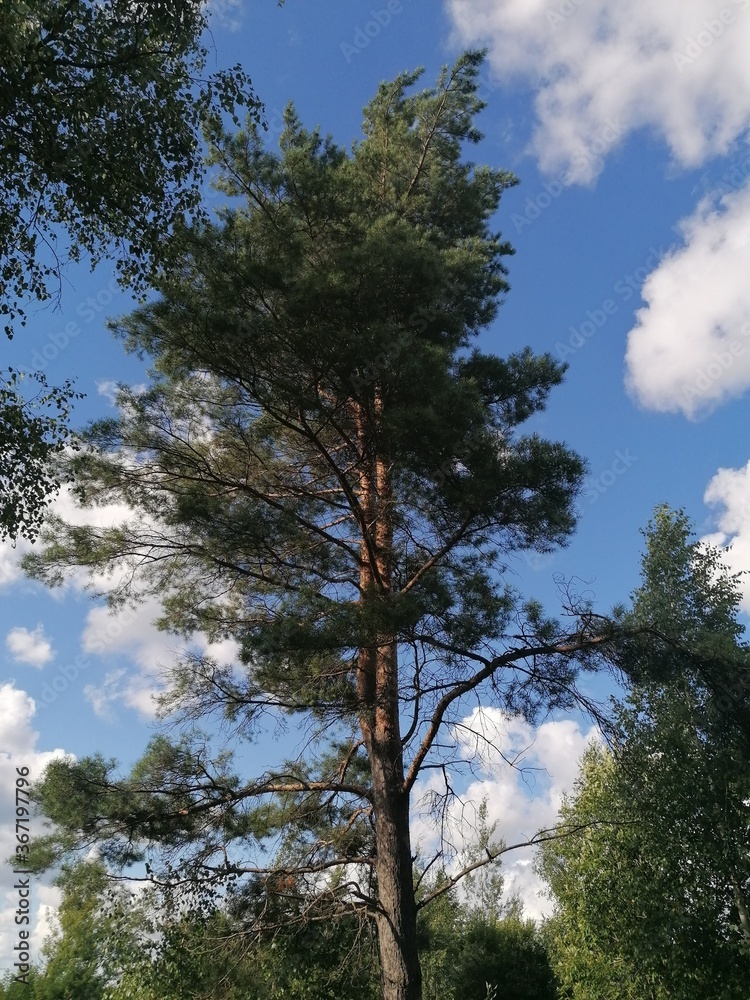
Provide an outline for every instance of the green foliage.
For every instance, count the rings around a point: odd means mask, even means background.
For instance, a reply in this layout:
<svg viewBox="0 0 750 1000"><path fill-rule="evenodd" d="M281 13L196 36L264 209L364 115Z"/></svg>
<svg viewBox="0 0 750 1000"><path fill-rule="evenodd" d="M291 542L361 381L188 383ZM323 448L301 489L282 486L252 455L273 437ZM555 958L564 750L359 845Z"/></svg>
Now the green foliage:
<svg viewBox="0 0 750 1000"><path fill-rule="evenodd" d="M177 921L171 928L147 965L134 966L106 996L106 1000L124 1000L137 983L144 999L168 997L180 989L184 997L199 1000L336 1000L343 996L355 996L365 1000L376 1000L379 995L377 965L371 933L347 922L328 925L313 924L296 931L281 931L260 941L231 927L220 913L202 922ZM232 930L239 936L233 940L228 932Z"/></svg>
<svg viewBox="0 0 750 1000"><path fill-rule="evenodd" d="M31 1000L104 1000L108 982L120 974L123 956L127 951L123 944L134 945L137 928L143 929L139 919L143 914L143 908L131 906L129 916L118 925L113 916L112 903L125 898L123 889L113 889L102 863L94 861L83 861L58 873L54 883L62 890L62 899L53 929L42 949L42 963L40 968L32 967L25 983L13 982L10 975L0 987L0 1000L17 1000L21 997Z"/></svg>
<svg viewBox="0 0 750 1000"><path fill-rule="evenodd" d="M735 707L727 692L742 693L748 671L747 648L740 640L737 581L723 566L719 552L692 540L690 523L682 513L661 508L648 530L642 587L635 593L632 617L656 624L656 637L649 642L629 642L618 662L639 680L619 710L619 735L614 754L593 747L587 752L576 791L561 810L562 829L580 829L579 834L544 845L541 868L558 906L548 932L564 995L575 999L710 996L736 1000L746 996L750 965L750 859L746 848L750 821L750 762L743 706Z"/></svg>
<svg viewBox="0 0 750 1000"><path fill-rule="evenodd" d="M561 811L561 823L581 833L543 845L539 866L540 873L548 884L556 904L556 914L546 923L545 932L554 968L560 982L561 996L575 1000L634 1000L646 997L660 998L668 996L655 976L649 960L664 946L658 911L661 903L648 880L654 872L640 848L641 828L632 822L619 799L612 800L607 782L614 766L610 756L593 746L585 755L580 778L572 799L565 802ZM642 958L638 949L642 938L650 959ZM650 905L647 913L642 904L643 892ZM663 960L673 962L674 956L668 951ZM657 930L657 941L651 941L652 931Z"/></svg>
<svg viewBox="0 0 750 1000"><path fill-rule="evenodd" d="M452 996L452 978L456 948L456 941L463 918L463 909L455 888L447 888L447 877L441 871L432 880L426 880L424 870L417 894L420 901L427 894L445 886L444 892L419 911L418 926L418 944L423 980L423 997L427 1000L449 1000Z"/></svg>
<svg viewBox="0 0 750 1000"><path fill-rule="evenodd" d="M58 912L58 927L45 943L44 954L47 960L37 986L38 1000L102 1000L105 984L102 964L106 949L108 925L102 918L100 899L107 885L107 880L103 867L96 863L84 863L71 870L66 870L56 882L63 891L63 900Z"/></svg>
<svg viewBox="0 0 750 1000"><path fill-rule="evenodd" d="M487 986L495 989L497 997L506 1000L557 1000L556 982L544 944L534 921L524 921L518 917L509 917L499 920L492 920L476 915L467 922L457 943L452 977L456 997L485 997Z"/></svg>
<svg viewBox="0 0 750 1000"><path fill-rule="evenodd" d="M502 845L494 839L495 825L487 822L487 801L479 805L475 836L461 856L460 867L478 866L460 881L460 894L442 871L430 880L428 871L423 871L418 893L420 902L419 929L420 958L423 971L423 1000L444 1000L470 998L481 1000L493 993L509 1000L556 1000L556 986L544 943L534 922L524 920L522 904L518 896L503 899L504 880L498 863L479 865L482 859L496 853Z"/></svg>
<svg viewBox="0 0 750 1000"><path fill-rule="evenodd" d="M59 296L64 263L88 258L92 266L114 251L122 280L143 291L154 266L164 266L165 239L191 215L202 216L201 183L205 173L202 131L241 103L259 114L247 75L239 67L205 76L207 51L200 38L207 23L204 4L193 0L131 2L127 0L0 0L0 315L11 338L15 319L24 326L26 302ZM17 373L11 371L0 392L0 539L35 538L45 507L60 485L52 459L68 441L67 421L69 402L76 397L68 382L29 401L23 394ZM46 389L42 374L32 376Z"/></svg>
<svg viewBox="0 0 750 1000"><path fill-rule="evenodd" d="M683 682L707 724L726 723L731 730L743 733L750 749L750 703L746 696L750 689L750 660L748 645L741 640L743 629L737 618L740 595L739 575L726 571L720 550L700 543L692 537L692 525L684 513L664 507L658 509L646 532L647 545L642 564L643 585L633 596L633 607L626 621L636 626L651 626L652 634L648 640L635 636L622 646L617 663L634 684L653 691Z"/></svg>
<svg viewBox="0 0 750 1000"><path fill-rule="evenodd" d="M376 947L371 924L347 920L278 928L272 935L257 937L246 922L245 902L231 893L222 901L150 891L132 897L124 890L105 890L100 867L85 864L81 870L67 872L59 930L46 945L47 962L32 1000L71 1000L79 995L89 1000L167 1000L176 995L188 1000L336 1000L343 995L375 1000L381 996ZM426 1000L447 1000L451 997L485 997L486 983L511 1000L555 1000L554 985L540 936L532 922L524 922L518 912L491 919L481 914L479 896L471 895L459 903L454 891L441 895L423 911L420 932L420 954L424 970ZM74 967L79 973L82 993L66 993ZM431 883L430 890L442 884L439 878ZM96 947L99 963L90 961Z"/></svg>
<svg viewBox="0 0 750 1000"><path fill-rule="evenodd" d="M32 540L36 538L44 511L60 485L60 479L52 460L68 446L74 443L66 427L71 401L79 397L68 380L62 387L48 389L46 380L42 372L29 376L42 388L36 396L28 399L23 393L25 375L10 369L0 387L0 541L7 539L14 541L21 537Z"/></svg>
<svg viewBox="0 0 750 1000"><path fill-rule="evenodd" d="M557 1000L556 986L544 943L534 922L523 920L520 901L512 899L504 904L501 899L503 880L498 870L492 871L483 881L463 882L464 898L460 899L455 888L442 893L420 912L420 958L423 971L423 1000L462 1000L466 998L481 1000L494 989L497 996L514 1000ZM422 895L428 895L446 884L445 875L440 875L422 889Z"/></svg>
<svg viewBox="0 0 750 1000"><path fill-rule="evenodd" d="M154 379L143 393L120 388L120 417L93 425L69 465L82 504L125 504L133 515L114 528L76 527L53 521L27 569L53 583L73 567L129 569L111 603L153 596L161 603L160 627L177 634L238 642L240 662L228 667L189 652L177 666L163 707L185 723L183 738L154 742L130 776L116 781L96 758L50 774L40 789L45 811L58 825L58 858L95 840L106 859L123 865L143 857L167 880L176 870L199 886L237 881L255 895L256 923L375 917L382 956L409 965L409 996L419 992L407 802L425 762L443 754L438 734L461 715L464 695L480 692L505 709L528 715L575 703L576 654L592 637L588 621L577 622L573 635L518 598L504 578L504 558L518 548L550 549L569 538L584 465L566 446L523 433L522 422L545 407L548 394L563 379L564 365L526 350L504 359L479 352L473 344L480 329L494 319L507 286L504 259L512 250L491 225L502 194L516 178L463 160L466 144L476 141L478 53L466 53L429 89L412 93L418 74L404 74L381 88L365 110L364 138L348 152L304 127L289 107L278 154L267 150L255 121L233 136L212 121L221 188L234 201L217 223L204 220L176 234L157 284L159 297L116 326L128 349L151 357ZM308 727L304 754L248 781L192 727L216 711L236 737L253 738L269 715L298 713ZM79 814L77 789L89 785L92 798ZM280 879L289 881L283 908L274 889Z"/></svg>
<svg viewBox="0 0 750 1000"><path fill-rule="evenodd" d="M473 843L463 852L462 867L478 866L464 876L462 888L467 898L468 915L493 924L498 922L502 916L516 916L520 913L521 901L514 896L508 903L502 901L504 883L499 860L492 864L483 863L491 856L498 857L504 844L495 838L497 822L489 824L487 818L488 807L486 799L481 802L477 811L476 833Z"/></svg>
<svg viewBox="0 0 750 1000"><path fill-rule="evenodd" d="M86 861L62 870L55 881L64 894L56 926L43 948L44 966L33 971L23 994L9 984L0 987L0 1000L15 1000L22 994L29 1000L236 1000L336 1000L344 995L374 1000L382 995L373 922L352 917L331 921L297 921L301 904L285 878L276 879L277 916L283 911L286 918L272 932L258 935L252 917L256 903L268 907L269 895L255 896L246 886L222 892L193 890L184 884L170 888L153 883L133 894L127 882L111 883L101 862ZM421 911L419 943L426 1000L485 997L485 984L511 1000L551 1000L556 995L539 933L531 922L523 922L519 904L501 905L502 879L497 870L484 884L470 883L462 899L450 887ZM419 894L423 898L449 883L424 871ZM482 842L484 826L467 858ZM489 896L490 881L499 898ZM491 914L481 909L489 903Z"/></svg>
<svg viewBox="0 0 750 1000"><path fill-rule="evenodd" d="M120 251L118 266L125 279L142 282L165 235L199 206L202 172L201 128L208 118L233 109L237 101L256 107L246 74L240 68L204 76L207 51L200 39L207 18L202 4L188 0L173 3L75 0L62 4L53 0L2 0L0 29L0 311L7 319L6 333L25 298L46 299L50 294L50 279L59 275L63 259L59 237L64 229L65 254L74 261L88 255L93 266L114 243Z"/></svg>
<svg viewBox="0 0 750 1000"><path fill-rule="evenodd" d="M47 1000L40 991L40 979L39 972L36 968L32 967L27 976L25 981L17 981L13 971L8 971L0 981L0 1000Z"/></svg>

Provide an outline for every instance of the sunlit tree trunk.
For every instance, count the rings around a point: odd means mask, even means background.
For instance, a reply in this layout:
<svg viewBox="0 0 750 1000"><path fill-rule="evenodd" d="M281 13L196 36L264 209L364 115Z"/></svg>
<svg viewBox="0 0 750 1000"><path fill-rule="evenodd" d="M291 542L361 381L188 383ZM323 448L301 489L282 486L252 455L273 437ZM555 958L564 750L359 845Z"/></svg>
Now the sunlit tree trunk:
<svg viewBox="0 0 750 1000"><path fill-rule="evenodd" d="M375 829L378 900L377 922L383 1000L421 1000L421 973L417 950L417 913L414 893L409 821L409 797L404 785L404 768L399 716L398 650L394 638L381 634L375 635L373 644L360 649L358 660L358 688L362 736L370 761ZM361 601L366 602L387 599L392 592L393 504L391 473L387 459L381 454L364 461L371 450L362 419L358 420L360 452L363 462L359 499L364 517L360 575ZM382 402L376 391L375 408L376 421L382 411Z"/></svg>

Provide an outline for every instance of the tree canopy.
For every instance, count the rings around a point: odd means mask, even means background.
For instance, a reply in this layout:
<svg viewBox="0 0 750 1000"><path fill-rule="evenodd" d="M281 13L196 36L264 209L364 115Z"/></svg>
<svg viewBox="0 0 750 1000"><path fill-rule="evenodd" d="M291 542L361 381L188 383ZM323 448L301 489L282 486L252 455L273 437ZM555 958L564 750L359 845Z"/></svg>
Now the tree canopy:
<svg viewBox="0 0 750 1000"><path fill-rule="evenodd" d="M200 206L203 165L202 129L214 115L232 111L238 101L258 108L246 74L240 68L205 74L207 51L201 37L207 24L204 4L187 0L166 4L149 0L135 4L127 0L29 0L2 0L0 24L0 313L6 317L7 334L25 299L46 300L65 260L91 259L91 264L118 249L117 265L127 280L143 280L167 234Z"/></svg>
<svg viewBox="0 0 750 1000"><path fill-rule="evenodd" d="M92 267L106 256L115 260L123 281L141 290L155 262L164 265L165 238L192 215L203 213L201 183L205 173L203 132L241 104L260 114L247 74L239 67L206 75L207 49L202 39L207 20L205 3L181 0L171 3L123 0L2 0L0 7L0 313L10 338L17 320L23 325L28 303L60 295L64 263L88 259ZM66 419L74 395L68 382L32 400L21 390L18 373L8 369L0 396L0 538L34 537L47 504L61 483L50 460L68 438Z"/></svg>
<svg viewBox="0 0 750 1000"><path fill-rule="evenodd" d="M344 995L373 1000L381 995L377 951L372 926L350 919L277 928L270 936L252 936L242 933L241 901L205 895L201 903L187 909L176 907L170 890L152 885L135 892L125 880L111 883L101 862L89 859L64 870L56 879L63 895L56 925L45 943L41 968L33 967L23 981L15 981L11 972L0 983L0 1000L148 1000L283 1000L337 1000ZM429 1000L444 1000L465 995L481 997L503 995L510 1000L556 1000L555 983L541 934L532 921L523 921L519 901L501 902L502 878L497 871L481 886L470 886L461 899L453 888L420 915L418 940L420 957L425 970L424 995ZM423 873L422 890L429 893L444 881L445 873ZM482 849L478 840L468 853Z"/></svg>
<svg viewBox="0 0 750 1000"><path fill-rule="evenodd" d="M40 803L62 830L46 861L95 841L110 864L128 865L147 858L153 871L193 886L234 880L247 902L247 927L355 915L376 923L384 998L419 998L416 913L466 872L421 901L416 897L409 820L415 786L428 767L447 775L434 809L444 815L451 800L450 769L471 757L453 727L476 697L525 716L582 703L574 679L602 640L603 622L584 609L572 609L572 626L547 619L536 602L523 600L507 581L507 562L519 549L547 550L567 542L585 465L569 447L520 430L563 379L564 365L526 349L503 358L477 350L474 338L494 320L505 291L508 245L491 225L512 174L464 160L465 149L477 140L479 53L470 52L443 71L435 87L414 92L420 73L406 73L381 87L365 111L363 137L349 152L304 126L289 107L278 153L268 151L252 118L241 133L217 132L212 159L222 169L221 188L233 202L216 224L204 219L176 236L154 300L115 327L129 349L151 357L154 377L146 391L119 390L120 416L91 426L68 465L81 504L124 503L133 515L111 529L50 524L43 550L26 563L31 573L54 583L74 567L114 571L120 581L111 603L156 595L162 606L161 627L188 639L193 634L237 643L237 662L227 664L189 650L175 667L163 705L186 724L178 740L159 736L127 778L102 758L52 764L39 791ZM229 754L214 755L198 729L214 711L231 727L232 741L254 738L269 713L293 718L305 733L303 753L249 779L236 772ZM434 860L449 866L450 848L443 843Z"/></svg>
<svg viewBox="0 0 750 1000"><path fill-rule="evenodd" d="M648 641L626 644L628 669L637 680L619 709L619 734L612 752L592 747L585 758L579 783L561 811L562 825L582 831L567 840L551 841L543 846L541 867L558 909L549 929L560 980L572 999L712 996L736 1000L746 995L750 963L750 756L742 702L749 678L748 648L740 636L738 579L723 566L720 552L691 538L692 526L684 514L661 507L647 530L642 585L634 596L631 618L657 624Z"/></svg>
<svg viewBox="0 0 750 1000"><path fill-rule="evenodd" d="M0 466L0 541L22 537L35 539L50 497L60 485L54 466L54 459L67 445L74 446L67 424L71 402L78 396L69 380L61 387L49 387L42 373L36 373L29 378L22 373L10 370L0 389L0 452L2 459ZM23 390L34 381L39 387L37 394L30 397Z"/></svg>

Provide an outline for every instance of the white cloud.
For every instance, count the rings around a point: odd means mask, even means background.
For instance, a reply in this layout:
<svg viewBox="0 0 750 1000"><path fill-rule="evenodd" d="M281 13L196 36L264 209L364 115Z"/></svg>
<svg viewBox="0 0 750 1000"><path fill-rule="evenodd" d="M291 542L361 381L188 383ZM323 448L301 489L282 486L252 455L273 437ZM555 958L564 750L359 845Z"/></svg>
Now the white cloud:
<svg viewBox="0 0 750 1000"><path fill-rule="evenodd" d="M148 719L155 717L157 710L155 699L167 687L170 668L187 648L206 654L223 665L238 661L239 645L233 639L211 644L203 634L195 634L187 641L158 629L153 623L163 609L154 597L134 608L124 608L114 611L103 605L89 610L82 636L82 647L85 654L101 656L105 662L127 662L129 668L135 663L136 671L119 667L107 674L102 685L88 684L83 691L97 714L104 718L114 719L114 705L119 702Z"/></svg>
<svg viewBox="0 0 750 1000"><path fill-rule="evenodd" d="M32 632L23 627L17 627L12 629L7 633L5 641L6 647L15 662L28 664L38 668L42 668L53 659L55 655L50 642L44 635L43 627L40 625Z"/></svg>
<svg viewBox="0 0 750 1000"><path fill-rule="evenodd" d="M46 767L52 760L66 755L63 750L37 751L38 733L32 726L36 708L34 701L27 693L14 687L11 683L0 685L0 815L4 820L0 825L0 857L4 859L14 855L17 846L15 822L8 818L16 816L16 781L26 776L16 770L28 768L28 780L38 780ZM11 968L14 962L13 947L19 943L19 926L14 923L19 906L19 890L14 887L17 877L10 866L2 864L0 871L0 969ZM59 901L59 892L32 879L30 886L31 896L30 923L32 951L32 959L38 958L38 952L48 928L49 908ZM40 819L33 815L29 821L31 835L38 835L42 832Z"/></svg>
<svg viewBox="0 0 750 1000"><path fill-rule="evenodd" d="M221 26L232 33L239 31L242 25L244 17L244 0L210 0L205 6L211 18L216 19Z"/></svg>
<svg viewBox="0 0 750 1000"><path fill-rule="evenodd" d="M23 754L33 751L38 735L31 727L31 721L35 713L35 703L26 693L15 688L12 683L5 683L0 688L0 739L0 754Z"/></svg>
<svg viewBox="0 0 750 1000"><path fill-rule="evenodd" d="M96 382L96 386L98 394L106 399L112 407L117 407L117 397L121 383L112 379L101 379ZM146 391L147 387L146 383L138 383L129 385L130 390L137 395L141 394Z"/></svg>
<svg viewBox="0 0 750 1000"><path fill-rule="evenodd" d="M560 187L594 181L609 153L635 131L645 129L662 139L677 166L692 169L738 148L750 125L750 0L726 0L722 6L710 0L631 0L446 0L457 41L464 45L489 45L491 70L503 82L519 76L534 91L536 116L528 147L543 171L554 175ZM739 395L750 385L750 291L746 278L750 261L750 183L716 201L707 197L682 225L685 247L667 256L645 281L642 293L646 306L639 311L627 345L628 390L647 408L700 417L725 400Z"/></svg>
<svg viewBox="0 0 750 1000"><path fill-rule="evenodd" d="M503 80L521 75L536 91L536 124L529 145L545 172L568 170L573 181L590 182L601 169L601 161L587 154L596 148L608 123L616 123L621 136L644 127L661 136L680 165L693 168L716 154L725 154L750 123L750 59L750 0L726 0L722 8L710 0L630 0L473 0L445 0L459 44L489 46L492 70Z"/></svg>
<svg viewBox="0 0 750 1000"><path fill-rule="evenodd" d="M73 496L69 487L63 487L52 505L52 511L69 525L105 528L123 525L134 516L133 510L126 505L121 503L90 507L82 507ZM80 591L87 589L104 592L114 587L127 573L127 569L111 572L102 572L91 575L84 567L67 572L64 587L60 589L60 593L69 588Z"/></svg>
<svg viewBox="0 0 750 1000"><path fill-rule="evenodd" d="M98 716L111 720L115 718L114 707L118 702L136 710L143 718L154 718L157 712L154 697L165 687L165 668L174 661L177 650L185 644L155 628L153 622L160 610L158 603L153 599L133 608L124 607L114 611L106 606L96 606L88 612L81 640L84 654L101 657L105 663L117 663L118 667L107 673L102 684L89 683L83 690Z"/></svg>
<svg viewBox="0 0 750 1000"><path fill-rule="evenodd" d="M626 359L628 388L643 406L659 411L680 411L692 419L704 415L725 399L737 396L750 386L750 288L746 279L750 268L750 183L741 190L723 197L718 205L705 198L691 217L681 223L685 247L667 256L647 278L641 292L646 305L636 313L637 323L629 335Z"/></svg>
<svg viewBox="0 0 750 1000"><path fill-rule="evenodd" d="M22 575L20 567L21 560L26 553L31 550L31 543L24 539L20 539L15 543L5 540L0 543L0 591L17 584Z"/></svg>
<svg viewBox="0 0 750 1000"><path fill-rule="evenodd" d="M83 508L74 500L69 487L63 486L50 505L50 512L57 515L70 524L106 527L124 523L133 513L125 504L114 504L91 508ZM22 557L33 550L33 544L21 538L15 545L7 541L0 543L0 591L16 584L22 577L20 565ZM68 574L64 586L57 590L53 590L51 594L63 594L67 588L82 590L88 585L96 588L105 588L113 583L115 578L111 575L102 575L91 577L81 568Z"/></svg>
<svg viewBox="0 0 750 1000"><path fill-rule="evenodd" d="M101 396L107 399L112 408L116 406L116 399L118 388L118 384L115 380L101 379L96 382L97 393Z"/></svg>
<svg viewBox="0 0 750 1000"><path fill-rule="evenodd" d="M221 663L231 663L238 659L238 644L230 640L212 644L205 635L197 634L186 640L159 630L152 622L163 612L159 600L151 598L133 608L121 607L115 610L99 605L89 610L81 637L82 655L57 674L46 687L41 700L46 705L78 679L83 669L90 670L94 658L101 658L109 672L100 684L90 679L82 691L100 717L114 719L118 702L147 719L154 718L157 710L155 696L164 690L167 682L167 668L189 647L212 657ZM65 523L105 528L123 524L135 515L125 503L89 508L80 507L66 486L53 502L52 509ZM51 590L52 594L64 599L72 593L90 590L98 594L110 594L122 581L131 579L137 560L135 556L132 564L115 566L112 570L90 573L83 567L71 569L61 587ZM14 629L5 642L17 660L41 666L51 658L52 651L40 628L31 633L24 629ZM10 551L14 558L2 561L8 547L0 547L0 586L18 576L18 558L29 546ZM141 530L158 526L138 515Z"/></svg>
<svg viewBox="0 0 750 1000"><path fill-rule="evenodd" d="M126 673L125 669L121 668L107 673L102 684L98 686L93 684L86 684L83 690L85 698L90 702L95 713L99 717L108 721L114 721L115 717L110 705L121 696L121 682Z"/></svg>
<svg viewBox="0 0 750 1000"><path fill-rule="evenodd" d="M471 843L473 818L477 805L486 799L489 823L497 822L496 835L508 846L528 840L538 832L555 824L564 791L571 789L579 771L579 761L587 745L600 737L595 727L584 730L579 722L569 719L546 722L535 729L518 716L509 716L497 709L478 708L462 721L454 735L467 757L473 757L478 773L450 810L457 845ZM541 894L543 888L533 869L534 848L521 848L504 855L502 870L506 879L506 892L516 891L521 895L527 915L536 918L549 911L550 903ZM416 808L412 824L413 836L427 858L436 845L438 835L433 818ZM415 802L431 791L439 794L443 789L439 773L434 773L416 789Z"/></svg>
<svg viewBox="0 0 750 1000"><path fill-rule="evenodd" d="M704 495L705 503L720 510L717 519L718 531L702 539L716 546L729 546L724 553L724 560L732 572L749 574L750 570L750 460L742 469L720 469L709 483ZM745 613L750 614L750 576L745 575L741 581L742 589L741 607Z"/></svg>

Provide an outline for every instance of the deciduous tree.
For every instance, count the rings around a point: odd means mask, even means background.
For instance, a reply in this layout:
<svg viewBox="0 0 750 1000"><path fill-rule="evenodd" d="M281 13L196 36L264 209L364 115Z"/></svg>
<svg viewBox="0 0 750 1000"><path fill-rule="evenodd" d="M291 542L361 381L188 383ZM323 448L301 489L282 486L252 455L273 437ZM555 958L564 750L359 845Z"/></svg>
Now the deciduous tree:
<svg viewBox="0 0 750 1000"><path fill-rule="evenodd" d="M59 294L65 261L88 260L92 267L107 255L114 258L123 280L142 289L152 266L163 263L165 238L190 215L203 212L201 184L205 171L202 129L240 103L259 110L246 73L239 68L206 74L207 50L201 36L207 24L206 4L191 0L173 2L118 0L2 0L0 7L0 314L11 337L15 320L24 323L28 301L42 301ZM65 415L72 396L69 385L48 391L41 403L58 407L54 418L31 413L30 401L17 384L17 373L7 370L0 398L0 537L34 536L48 500L59 486L49 459L67 435Z"/></svg>
<svg viewBox="0 0 750 1000"><path fill-rule="evenodd" d="M124 276L143 281L168 232L201 205L200 182L205 172L201 129L213 115L232 111L238 101L257 107L247 76L239 67L212 74L205 73L207 50L201 36L207 24L205 4L184 0L169 3L122 0L3 0L0 24L0 311L11 323L24 299L46 299L50 294L50 279L58 279L63 258L97 260L117 249L117 263Z"/></svg>
<svg viewBox="0 0 750 1000"><path fill-rule="evenodd" d="M561 811L563 827L580 828L579 834L543 845L541 866L558 908L549 930L565 995L575 998L698 997L709 995L734 1000L746 996L750 964L750 760L742 701L750 679L748 653L738 618L738 580L726 571L719 551L694 541L686 515L662 508L648 528L642 587L635 593L630 621L655 624L647 641L627 641L619 664L638 680L619 712L619 736L613 752L592 748L586 756L577 790Z"/></svg>
<svg viewBox="0 0 750 1000"><path fill-rule="evenodd" d="M60 485L54 466L54 459L66 446L73 444L67 421L71 402L77 395L69 381L62 386L49 388L42 372L27 377L22 373L10 370L0 388L0 540L23 537L34 540L50 497ZM24 387L34 382L41 388L33 397L24 392Z"/></svg>

